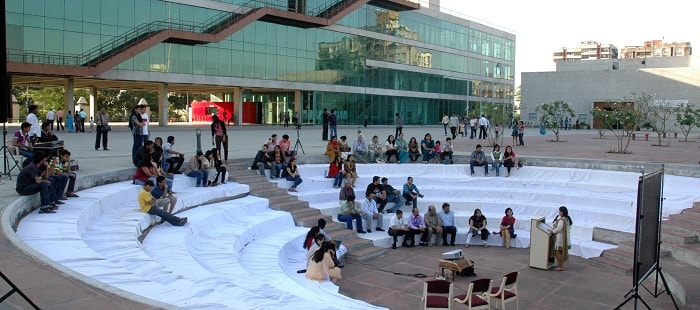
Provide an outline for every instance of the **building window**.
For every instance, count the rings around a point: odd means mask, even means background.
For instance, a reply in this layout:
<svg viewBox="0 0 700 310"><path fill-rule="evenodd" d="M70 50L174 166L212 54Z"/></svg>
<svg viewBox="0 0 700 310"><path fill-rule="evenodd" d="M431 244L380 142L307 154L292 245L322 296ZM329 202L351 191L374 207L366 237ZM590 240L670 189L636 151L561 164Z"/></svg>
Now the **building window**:
<svg viewBox="0 0 700 310"><path fill-rule="evenodd" d="M620 61L614 61L612 64L612 70L619 70L620 63L618 62Z"/></svg>

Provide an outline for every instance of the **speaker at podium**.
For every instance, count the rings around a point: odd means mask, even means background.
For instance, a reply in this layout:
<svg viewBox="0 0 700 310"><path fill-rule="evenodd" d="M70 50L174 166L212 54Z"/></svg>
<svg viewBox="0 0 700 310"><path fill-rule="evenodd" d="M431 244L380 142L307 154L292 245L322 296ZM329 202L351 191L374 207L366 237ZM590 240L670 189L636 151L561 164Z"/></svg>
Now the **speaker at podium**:
<svg viewBox="0 0 700 310"><path fill-rule="evenodd" d="M529 267L548 270L550 264L549 261L551 250L553 246L553 237L550 232L552 227L545 222L545 217L531 218L530 236L530 252Z"/></svg>

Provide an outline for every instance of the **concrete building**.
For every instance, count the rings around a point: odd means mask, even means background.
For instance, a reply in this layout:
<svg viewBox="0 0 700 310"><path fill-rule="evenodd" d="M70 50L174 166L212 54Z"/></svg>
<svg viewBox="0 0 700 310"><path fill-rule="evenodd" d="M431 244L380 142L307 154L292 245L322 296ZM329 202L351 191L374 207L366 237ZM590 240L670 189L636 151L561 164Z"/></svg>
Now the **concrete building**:
<svg viewBox="0 0 700 310"><path fill-rule="evenodd" d="M553 53L553 62L585 60L606 59L618 59L618 48L611 44L602 44L596 41L582 41L578 47L564 47L560 50L555 50Z"/></svg>
<svg viewBox="0 0 700 310"><path fill-rule="evenodd" d="M678 57L655 57L644 59L611 59L575 62L557 62L555 72L524 72L521 76L521 118L535 126L539 125L536 109L539 104L560 100L571 103L580 121L592 124L591 111L596 103L602 103L614 101L629 101L631 93L655 95L655 100L681 100L669 102L686 102L700 107L700 58L693 56L680 56Z"/></svg>
<svg viewBox="0 0 700 310"><path fill-rule="evenodd" d="M642 46L627 46L622 49L621 54L621 58L639 58L662 57L688 56L692 55L692 48L690 42L677 42L667 43L660 40L654 40L650 41L646 41Z"/></svg>
<svg viewBox="0 0 700 310"><path fill-rule="evenodd" d="M145 90L158 92L159 102L149 102L162 127L168 123L168 92L212 94L225 102L232 102L236 124L241 124L242 114L255 113L254 123L267 124L281 123L283 115L299 111L303 124L320 124L323 109L336 109L340 124L361 124L366 114L371 124L392 124L394 113L401 113L406 124L434 123L446 112L463 112L467 107L472 113L513 111L515 37L513 33L444 13L435 8L421 7L417 0L360 0L346 1L304 0L250 2L246 0L106 0L24 1L15 0L6 2L8 67L14 85L33 85L65 87L64 110L74 110L76 100L73 90L79 88L91 90L89 114L94 114L97 89ZM439 1L430 1L431 6L439 5Z"/></svg>

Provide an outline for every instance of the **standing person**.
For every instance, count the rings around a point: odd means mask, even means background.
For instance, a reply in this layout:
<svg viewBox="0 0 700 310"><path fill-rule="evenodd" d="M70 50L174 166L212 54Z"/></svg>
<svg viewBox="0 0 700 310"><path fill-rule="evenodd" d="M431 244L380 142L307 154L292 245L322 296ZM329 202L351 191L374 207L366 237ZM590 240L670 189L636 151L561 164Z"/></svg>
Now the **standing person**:
<svg viewBox="0 0 700 310"><path fill-rule="evenodd" d="M46 121L49 122L51 131L54 131L54 124L56 116L56 113L52 107L47 113L46 117Z"/></svg>
<svg viewBox="0 0 700 310"><path fill-rule="evenodd" d="M519 124L518 130L519 144L517 145L524 146L523 138L525 129L525 126L524 121L520 121L520 126Z"/></svg>
<svg viewBox="0 0 700 310"><path fill-rule="evenodd" d="M290 119L289 114L286 112L282 112L284 113L283 117L284 121L284 126L282 127L289 127L289 123Z"/></svg>
<svg viewBox="0 0 700 310"><path fill-rule="evenodd" d="M217 172L217 174L221 176L220 180L221 178L220 184L226 184L226 177L227 169L223 162L221 160L221 155L219 150L215 148L212 150L213 160L213 165Z"/></svg>
<svg viewBox="0 0 700 310"><path fill-rule="evenodd" d="M69 110L66 117L66 123L65 127L69 132L70 133L75 132L76 130L74 122L74 118L72 114L72 111Z"/></svg>
<svg viewBox="0 0 700 310"><path fill-rule="evenodd" d="M100 143L101 143L104 151L108 151L108 134L112 127L108 127L109 125L109 116L106 112L103 106L97 114L96 127L96 133L95 150L99 150Z"/></svg>
<svg viewBox="0 0 700 310"><path fill-rule="evenodd" d="M568 251L571 247L570 236L571 226L573 223L568 213L567 207L561 206L558 211L558 214L554 221L553 229L550 232L555 235L554 255L559 266L553 270L560 271L564 271L564 265L568 260Z"/></svg>
<svg viewBox="0 0 700 310"><path fill-rule="evenodd" d="M300 119L299 112L294 112L293 117L293 122L297 130L301 128L301 121Z"/></svg>
<svg viewBox="0 0 700 310"><path fill-rule="evenodd" d="M129 126L131 130L133 140L132 151L132 159L134 158L139 148L143 145L144 141L143 131L142 131L144 124L140 111L144 106L140 105L133 108L130 120ZM69 119L70 117L70 110L69 112Z"/></svg>
<svg viewBox="0 0 700 310"><path fill-rule="evenodd" d="M149 114L147 113L148 109L148 105L146 104L141 104L140 106L142 107L140 111L141 113L141 118L144 125L143 126L142 131L143 139L144 141L149 139Z"/></svg>
<svg viewBox="0 0 700 310"><path fill-rule="evenodd" d="M513 120L512 124L508 127L512 127L512 134L511 132L512 140L512 144L514 145L518 145L518 141L519 133L517 120Z"/></svg>
<svg viewBox="0 0 700 310"><path fill-rule="evenodd" d="M457 231L455 225L454 212L450 212L450 203L442 203L442 212L440 212L440 215L442 227L442 238L444 246L448 245L447 239L447 235L450 234L451 236L449 246L455 246L455 240Z"/></svg>
<svg viewBox="0 0 700 310"><path fill-rule="evenodd" d="M402 135L403 120L398 112L395 115L395 124L396 128L395 137L399 137L401 133Z"/></svg>
<svg viewBox="0 0 700 310"><path fill-rule="evenodd" d="M447 114L448 113L444 113L441 120L441 124L443 125L444 131L445 136L447 136L447 129L449 122L449 118Z"/></svg>
<svg viewBox="0 0 700 310"><path fill-rule="evenodd" d="M29 105L29 114L27 115L26 122L32 125L28 133L30 140L32 143L38 139L41 135L41 126L37 115L38 109L37 105Z"/></svg>
<svg viewBox="0 0 700 310"><path fill-rule="evenodd" d="M476 137L477 126L476 128L478 121L476 117L469 120L470 128L470 139L474 139L475 135Z"/></svg>
<svg viewBox="0 0 700 310"><path fill-rule="evenodd" d="M452 139L455 139L457 135L457 130L459 126L460 120L459 122L459 118L456 113L453 112L452 115L449 120L449 125L452 136Z"/></svg>
<svg viewBox="0 0 700 310"><path fill-rule="evenodd" d="M513 212L510 207L505 209L505 215L502 219L500 225L500 232L502 239L502 245L506 248L510 248L511 238L515 238L516 236L514 232L514 225L516 220L513 216Z"/></svg>
<svg viewBox="0 0 700 310"><path fill-rule="evenodd" d="M567 116L564 120L564 130L569 130L570 128L570 118Z"/></svg>
<svg viewBox="0 0 700 310"><path fill-rule="evenodd" d="M364 116L364 120L363 125L366 129L368 125L368 116L365 112Z"/></svg>
<svg viewBox="0 0 700 310"><path fill-rule="evenodd" d="M579 130L579 119L577 118L575 122L575 129L578 130Z"/></svg>
<svg viewBox="0 0 700 310"><path fill-rule="evenodd" d="M228 157L228 137L225 123L221 120L215 114L212 117L211 131L212 135L212 145L216 145L216 147L223 156L224 161L227 165ZM223 152L221 147L223 144Z"/></svg>
<svg viewBox="0 0 700 310"><path fill-rule="evenodd" d="M39 213L55 213L56 206L51 204L51 192L54 190L51 183L47 180L41 178L39 171L39 167L45 165L45 157L43 152L37 152L32 159L31 163L25 166L20 172L17 178L16 191L19 195L26 196L33 195L40 192L40 201L41 201Z"/></svg>
<svg viewBox="0 0 700 310"><path fill-rule="evenodd" d="M73 111L73 120L75 128L75 132L77 133L80 132L81 128L80 127L81 123L80 122L80 118L79 111Z"/></svg>
<svg viewBox="0 0 700 310"><path fill-rule="evenodd" d="M335 113L335 109L331 109L331 112L329 116L330 135L331 137L336 136L337 138L337 116Z"/></svg>
<svg viewBox="0 0 700 310"><path fill-rule="evenodd" d="M81 132L85 132L85 120L87 119L87 115L85 111L82 108L79 113L80 117L80 124Z"/></svg>
<svg viewBox="0 0 700 310"><path fill-rule="evenodd" d="M467 235L467 240L465 246L467 248L472 237L476 235L480 235L483 243L483 247L488 247L487 241L490 233L486 227L487 225L487 219L483 215L480 209L475 209L473 216L470 217L469 222L469 231Z"/></svg>
<svg viewBox="0 0 700 310"><path fill-rule="evenodd" d="M326 108L323 109L322 118L322 140L327 142L328 138L329 118L329 114Z"/></svg>
<svg viewBox="0 0 700 310"><path fill-rule="evenodd" d="M406 205L410 205L412 203L414 208L417 208L417 198L423 198L424 196L418 189L414 183L413 185L413 177L408 177L407 179L407 183L404 184L402 193L406 201Z"/></svg>
<svg viewBox="0 0 700 310"><path fill-rule="evenodd" d="M169 213L162 209L171 204L171 198L162 198L157 200L152 196L151 191L153 189L154 185L153 181L149 180L145 182L145 183L142 189L138 195L138 203L142 212L158 216L169 223L174 226L184 226L187 222L187 217L180 218Z"/></svg>
<svg viewBox="0 0 700 310"><path fill-rule="evenodd" d="M488 120L483 113L482 115L478 122L479 128L480 129L479 134L479 139L486 139L487 137L487 130L489 126L490 125Z"/></svg>
<svg viewBox="0 0 700 310"><path fill-rule="evenodd" d="M62 109L58 109L57 113L56 111L57 123L57 128L56 126L57 131L60 130L62 131L65 130L65 126L63 124L64 118L64 114Z"/></svg>
<svg viewBox="0 0 700 310"><path fill-rule="evenodd" d="M223 114L223 120L227 125L231 125L230 124L228 116L227 111L224 111Z"/></svg>

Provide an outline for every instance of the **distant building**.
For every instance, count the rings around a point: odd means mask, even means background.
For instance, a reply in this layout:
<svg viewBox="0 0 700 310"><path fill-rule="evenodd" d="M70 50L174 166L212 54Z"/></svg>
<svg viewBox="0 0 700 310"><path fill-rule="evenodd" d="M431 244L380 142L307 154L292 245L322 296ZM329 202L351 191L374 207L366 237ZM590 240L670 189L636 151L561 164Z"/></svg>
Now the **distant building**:
<svg viewBox="0 0 700 310"><path fill-rule="evenodd" d="M596 41L582 41L578 47L564 47L560 50L555 50L553 53L553 62L583 60L606 59L618 59L618 48L611 44L602 44Z"/></svg>
<svg viewBox="0 0 700 310"><path fill-rule="evenodd" d="M650 41L645 41L643 46L627 46L622 49L621 54L621 58L639 58L662 57L688 56L692 55L692 48L690 42L678 42L666 43L661 40L654 40Z"/></svg>

